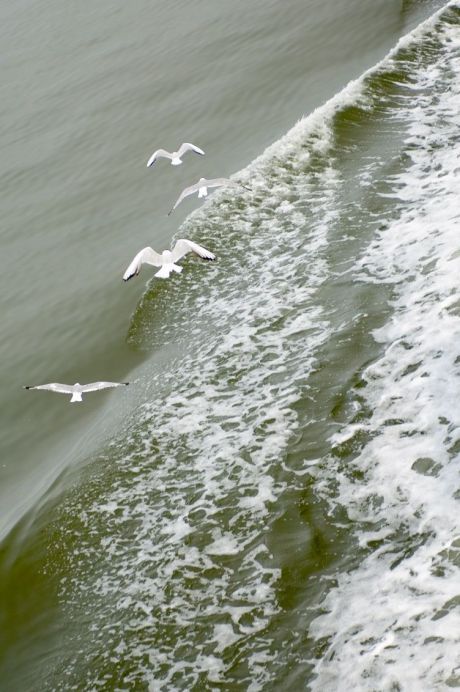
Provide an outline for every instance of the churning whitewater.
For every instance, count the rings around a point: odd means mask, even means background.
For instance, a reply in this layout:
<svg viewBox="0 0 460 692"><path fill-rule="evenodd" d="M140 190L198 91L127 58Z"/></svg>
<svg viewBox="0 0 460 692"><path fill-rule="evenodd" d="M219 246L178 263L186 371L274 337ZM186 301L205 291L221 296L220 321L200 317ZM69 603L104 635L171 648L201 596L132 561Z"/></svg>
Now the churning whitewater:
<svg viewBox="0 0 460 692"><path fill-rule="evenodd" d="M131 322L128 338L140 348L155 348L142 379L148 400L89 472L85 484L71 490L60 504L49 548L49 567L59 581L63 615L69 624L60 661L47 679L48 689L90 689L211 690L225 686L252 691L273 689L358 690L438 689L458 685L460 535L458 522L460 439L458 392L460 361L459 131L460 89L460 7L454 2L402 40L388 57L295 127L238 176L252 188L242 197L220 190L184 223L179 234L218 251L218 260L202 272L197 265L168 282L150 284ZM60 579L60 551L65 549L69 577Z"/></svg>
<svg viewBox="0 0 460 692"><path fill-rule="evenodd" d="M392 285L392 318L373 334L384 353L364 370L365 392L361 406L372 413L362 422L349 425L332 439L337 447L363 435L368 439L352 462L363 476L358 483L339 472L340 488L338 499L356 526L358 540L366 555L358 569L342 576L326 600L327 613L312 624L315 636L329 638L326 656L316 665L315 689L343 689L343 679L348 689L374 689L378 679L380 689L437 689L460 686L459 647L460 643L459 590L460 543L459 500L460 423L459 398L460 352L459 136L460 87L460 15L456 4L436 24L429 26L420 48L409 43L403 61L410 70L410 91L394 115L406 123L407 133L400 155L405 169L389 177L395 217L377 236L353 268L354 280ZM415 61L419 49L427 57ZM393 67L401 69L401 59L396 59Z"/></svg>

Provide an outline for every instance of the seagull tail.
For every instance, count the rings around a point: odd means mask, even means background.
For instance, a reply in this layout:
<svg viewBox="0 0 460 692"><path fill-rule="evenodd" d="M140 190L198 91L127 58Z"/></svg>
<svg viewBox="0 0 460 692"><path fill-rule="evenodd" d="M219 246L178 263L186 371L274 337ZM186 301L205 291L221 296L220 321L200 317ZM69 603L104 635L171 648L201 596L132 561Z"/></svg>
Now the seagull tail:
<svg viewBox="0 0 460 692"><path fill-rule="evenodd" d="M80 392L74 392L70 401L70 403L77 402L82 402L82 393Z"/></svg>
<svg viewBox="0 0 460 692"><path fill-rule="evenodd" d="M179 273L182 271L182 267L178 265L173 263L169 263L162 266L159 271L155 273L155 276L159 278L168 278L171 272L175 272Z"/></svg>
<svg viewBox="0 0 460 692"><path fill-rule="evenodd" d="M179 158L175 158L171 160L171 165L176 166L181 165L183 163L181 159Z"/></svg>
<svg viewBox="0 0 460 692"><path fill-rule="evenodd" d="M163 278L168 278L170 273L170 267L163 265L155 274L156 277Z"/></svg>

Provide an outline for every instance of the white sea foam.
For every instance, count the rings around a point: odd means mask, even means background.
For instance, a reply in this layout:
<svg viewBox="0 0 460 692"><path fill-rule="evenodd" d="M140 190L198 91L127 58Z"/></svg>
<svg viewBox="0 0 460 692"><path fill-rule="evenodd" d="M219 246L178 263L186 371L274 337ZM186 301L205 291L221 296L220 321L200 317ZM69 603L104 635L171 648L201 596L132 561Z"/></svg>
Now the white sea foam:
<svg viewBox="0 0 460 692"><path fill-rule="evenodd" d="M298 421L292 407L313 364L315 351L328 340L329 327L314 296L329 274L324 260L334 187L325 161L323 187L320 171L314 174L322 195L317 214L307 221L304 213L284 198L311 183L308 170L292 179L280 162L277 171L261 170L257 179L270 211L263 223L263 232L246 232L254 224L260 224L259 205L250 206L238 216L232 213L232 229L224 231L223 239L242 247L243 253L229 258L228 265L209 281L208 290L180 296L178 324L190 314L203 315L216 330L187 334L189 345L185 356L155 377L153 398L138 413L134 436L122 445L135 450L117 463L122 475L112 482L110 490L84 510L83 525L89 528L101 523L111 539L104 547L110 559L101 561L90 540L88 547L89 571L75 576L71 588L78 591L89 578L94 604L102 603L102 622L107 617L107 604L115 601L119 620L109 631L102 626L93 632L93 648L101 648L100 672L88 674L88 684L97 685L105 665L127 631L136 634L122 657L135 663L124 684L149 684L155 690L191 689L205 679L207 684L224 682L229 663L224 658L227 647L238 642L249 650L242 677L253 690L261 689L270 677L267 662L273 655L263 632L279 608L275 591L280 575L263 540L270 504L276 501L285 486L277 471ZM226 203L214 204L211 221L221 224ZM293 249L308 242L309 252L293 261ZM245 263L259 276L257 282L248 281ZM142 632L150 632L144 642Z"/></svg>
<svg viewBox="0 0 460 692"><path fill-rule="evenodd" d="M187 339L187 354L153 376L151 401L142 407L133 434L123 441L124 454L109 489L86 502L80 521L91 540L78 547L86 559L63 589L63 598L86 606L97 624L84 663L71 660L68 671L87 665L87 689L104 684L104 669L121 650L124 664L122 685L160 691L228 684L228 669L239 664L238 684L253 692L267 688L279 656L265 630L281 610L276 591L280 573L265 543L271 508L285 489L285 455L298 423L294 407L322 349L333 332L317 294L330 278L327 257L328 231L337 214L335 201L340 177L328 158L334 144L333 117L349 104L370 109L373 101L365 82L400 51L435 26L436 17L402 42L385 62L346 87L338 96L303 120L240 175L254 190L238 207L220 191L186 221L185 230L218 240L226 262L202 275L208 291L193 292L191 277L168 287L168 303L178 297L175 324L156 319L152 330L163 344ZM453 455L445 446L456 442L455 390L450 337L457 331L455 269L458 273L446 187L452 170L412 198L408 186L425 164L407 142L414 163L408 181L401 175L393 181L403 210L398 221L380 235L356 267L356 279L395 284L394 320L377 334L386 354L368 370L366 395L374 413L359 429L377 435L355 463L367 472L362 485L341 478L339 499L356 522L372 522L372 532L358 534L364 547L372 540L382 542L353 574L343 575L325 603L330 612L315 622L314 635L331 637L330 653L317 667L316 689L369 689L411 679L401 669L419 644L421 668L429 681L445 680L452 667L455 614L449 603L453 593L451 490L455 485ZM448 153L422 108L410 137L429 140L444 167ZM398 553L398 532L407 537L409 555L390 570L391 553ZM317 492L331 499L328 479L318 479ZM334 445L353 436L359 428L346 428ZM436 659L436 651L445 644L450 647L445 659ZM202 331L197 320L201 314L213 329ZM429 557L444 575L432 575ZM98 530L111 540L94 543ZM393 646L399 646L396 664L390 661ZM238 650L232 659L225 656L230 646ZM425 89L435 75L425 72ZM373 618L368 618L369 602L374 604ZM89 665L96 652L97 667ZM193 313L193 331L187 316Z"/></svg>
<svg viewBox="0 0 460 692"><path fill-rule="evenodd" d="M327 612L313 623L312 633L318 638L328 638L327 654L317 663L314 690L433 690L459 686L460 605L460 536L459 503L460 425L460 307L459 204L460 172L458 161L459 96L459 26L444 25L437 38L445 44L439 60L428 69L423 65L418 76L419 93L403 113L410 126L405 146L411 162L407 169L392 178L397 218L379 234L356 265L357 280L394 285L393 315L389 323L374 333L384 353L364 374L366 405L373 410L369 422L346 428L333 440L337 448L364 430L370 439L352 465L365 475L361 482L341 473L339 498L359 531L359 542L368 554L356 570L340 575L338 586L330 592L324 605Z"/></svg>

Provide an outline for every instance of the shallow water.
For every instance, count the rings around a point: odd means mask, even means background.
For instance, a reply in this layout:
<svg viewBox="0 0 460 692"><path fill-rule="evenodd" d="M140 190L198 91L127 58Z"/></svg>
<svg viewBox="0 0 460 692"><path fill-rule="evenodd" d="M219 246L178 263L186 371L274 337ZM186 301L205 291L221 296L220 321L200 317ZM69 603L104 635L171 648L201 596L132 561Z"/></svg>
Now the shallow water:
<svg viewBox="0 0 460 692"><path fill-rule="evenodd" d="M421 25L442 3L349 3L341 10L332 3L239 3L223 7L203 0L198 11L182 3L96 8L71 14L55 4L5 10L4 21L17 38L6 45L3 119L8 125L3 185L7 200L2 242L8 258L1 291L5 330L0 345L4 367L1 500L2 679L6 689L299 689L433 689L457 685L458 529L455 525L458 479L456 400L458 307L457 168L459 10L456 5ZM166 245L175 234L201 242L219 255L215 264L186 260L183 273L168 282L149 281L149 269L124 286L120 275L141 244ZM78 408L51 394L19 390L23 382L130 378L128 391L94 395ZM196 203L187 199L170 218L165 215L180 188L200 175L228 175L239 170L237 178L252 189L239 195L220 190L176 229ZM188 156L182 167L145 170L145 161L156 146L174 147L180 137L205 148L206 158ZM298 117L310 113L280 139Z"/></svg>

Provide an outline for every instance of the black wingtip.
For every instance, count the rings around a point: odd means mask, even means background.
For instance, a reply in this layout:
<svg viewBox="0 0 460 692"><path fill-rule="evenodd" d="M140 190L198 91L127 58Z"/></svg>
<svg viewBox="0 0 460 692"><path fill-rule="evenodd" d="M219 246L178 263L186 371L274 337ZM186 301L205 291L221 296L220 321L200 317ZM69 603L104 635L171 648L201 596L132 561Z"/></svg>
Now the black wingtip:
<svg viewBox="0 0 460 692"><path fill-rule="evenodd" d="M168 213L167 215L170 216L172 214L173 210L172 208Z"/></svg>
<svg viewBox="0 0 460 692"><path fill-rule="evenodd" d="M126 386L130 384L129 382L123 382L120 384L122 384Z"/></svg>
<svg viewBox="0 0 460 692"><path fill-rule="evenodd" d="M33 387L31 386L24 386L21 388L26 389L30 389Z"/></svg>

